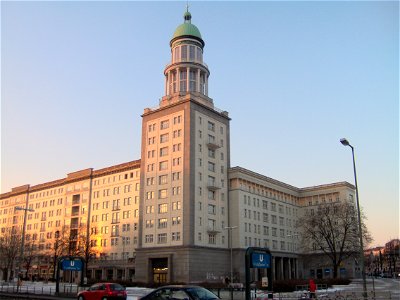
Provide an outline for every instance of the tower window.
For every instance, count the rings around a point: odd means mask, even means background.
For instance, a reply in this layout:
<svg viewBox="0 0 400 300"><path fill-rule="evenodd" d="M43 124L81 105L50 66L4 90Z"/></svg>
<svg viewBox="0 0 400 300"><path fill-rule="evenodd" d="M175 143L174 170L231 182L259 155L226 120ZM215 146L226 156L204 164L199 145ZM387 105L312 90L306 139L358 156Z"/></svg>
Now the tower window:
<svg viewBox="0 0 400 300"><path fill-rule="evenodd" d="M180 70L180 92L184 92L187 91L187 72L186 70L182 70L181 72Z"/></svg>
<svg viewBox="0 0 400 300"><path fill-rule="evenodd" d="M181 59L182 61L186 61L187 59L187 45L183 45L182 47L181 45Z"/></svg>
<svg viewBox="0 0 400 300"><path fill-rule="evenodd" d="M195 59L195 46L191 45L190 47L189 45L189 57L190 61L194 61Z"/></svg>
<svg viewBox="0 0 400 300"><path fill-rule="evenodd" d="M196 72L194 70L190 70L189 77L189 91L196 91Z"/></svg>

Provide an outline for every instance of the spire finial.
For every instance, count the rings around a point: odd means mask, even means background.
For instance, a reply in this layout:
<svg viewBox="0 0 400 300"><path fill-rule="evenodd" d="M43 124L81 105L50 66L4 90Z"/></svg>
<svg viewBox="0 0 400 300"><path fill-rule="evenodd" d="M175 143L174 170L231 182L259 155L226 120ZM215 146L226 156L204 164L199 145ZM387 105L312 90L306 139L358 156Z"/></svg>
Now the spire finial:
<svg viewBox="0 0 400 300"><path fill-rule="evenodd" d="M189 11L189 5L187 0L186 7L186 12L184 14L184 19L185 23L191 23L191 15Z"/></svg>

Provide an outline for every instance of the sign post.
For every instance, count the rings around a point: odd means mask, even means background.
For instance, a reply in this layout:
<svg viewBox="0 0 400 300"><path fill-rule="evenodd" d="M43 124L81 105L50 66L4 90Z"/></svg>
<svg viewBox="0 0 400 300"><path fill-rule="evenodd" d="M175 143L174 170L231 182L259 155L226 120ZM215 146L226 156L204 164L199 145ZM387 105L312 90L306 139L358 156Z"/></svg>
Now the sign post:
<svg viewBox="0 0 400 300"><path fill-rule="evenodd" d="M272 260L272 254L268 248L250 247L246 249L245 260L246 290L246 300L251 300L250 281L250 269L252 268L263 269L267 269L267 276L262 279L263 287L266 283L266 285L271 292L267 294L269 299L271 294L272 297L273 283L273 276L272 269L273 271Z"/></svg>
<svg viewBox="0 0 400 300"><path fill-rule="evenodd" d="M56 280L56 295L59 295L59 288L60 274L60 270L67 271L80 271L81 273L81 280L80 285L84 285L84 275L83 273L85 262L83 257L67 256L63 256L58 259L57 267Z"/></svg>

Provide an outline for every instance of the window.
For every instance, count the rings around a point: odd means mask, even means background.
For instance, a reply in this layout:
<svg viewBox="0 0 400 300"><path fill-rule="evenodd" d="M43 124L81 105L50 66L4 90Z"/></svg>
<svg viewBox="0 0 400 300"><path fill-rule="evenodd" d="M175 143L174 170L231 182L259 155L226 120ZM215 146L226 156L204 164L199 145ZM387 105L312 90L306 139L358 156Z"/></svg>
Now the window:
<svg viewBox="0 0 400 300"><path fill-rule="evenodd" d="M179 144L174 144L173 147L173 152L176 152L181 151L181 143L177 143Z"/></svg>
<svg viewBox="0 0 400 300"><path fill-rule="evenodd" d="M211 158L215 158L215 150L211 149L209 149L208 152L208 156Z"/></svg>
<svg viewBox="0 0 400 300"><path fill-rule="evenodd" d="M145 243L153 243L153 234L149 234L151 235L145 235Z"/></svg>
<svg viewBox="0 0 400 300"><path fill-rule="evenodd" d="M173 133L173 138L176 138L181 136L181 129L177 130L174 130Z"/></svg>
<svg viewBox="0 0 400 300"><path fill-rule="evenodd" d="M187 59L187 47L188 47L187 45L183 45L182 47L181 45L181 59L182 61L186 61Z"/></svg>
<svg viewBox="0 0 400 300"><path fill-rule="evenodd" d="M167 228L168 223L167 222L167 218L160 218L162 219L158 219L158 226L159 230L161 228Z"/></svg>
<svg viewBox="0 0 400 300"><path fill-rule="evenodd" d="M146 214L149 214L154 213L154 206L146 206Z"/></svg>
<svg viewBox="0 0 400 300"><path fill-rule="evenodd" d="M186 92L187 90L187 71L185 70L181 70L179 74L180 74L180 92ZM183 46L181 47L185 47L187 46Z"/></svg>
<svg viewBox="0 0 400 300"><path fill-rule="evenodd" d="M158 197L159 199L163 199L167 198L167 189L161 189L163 190L159 190L158 193Z"/></svg>
<svg viewBox="0 0 400 300"><path fill-rule="evenodd" d="M215 164L211 162L208 162L208 170L214 172L215 172Z"/></svg>
<svg viewBox="0 0 400 300"><path fill-rule="evenodd" d="M154 199L154 191L148 191L150 192L146 192L146 198L147 200Z"/></svg>
<svg viewBox="0 0 400 300"><path fill-rule="evenodd" d="M173 172L172 175L172 180L175 181L180 179L180 176L181 172Z"/></svg>
<svg viewBox="0 0 400 300"><path fill-rule="evenodd" d="M168 161L163 161L159 163L159 168L160 172L162 170L167 170L168 166Z"/></svg>
<svg viewBox="0 0 400 300"><path fill-rule="evenodd" d="M181 163L181 158L180 157L178 158L174 158L172 162L173 162L173 166L179 166Z"/></svg>
<svg viewBox="0 0 400 300"><path fill-rule="evenodd" d="M210 234L208 235L209 237L209 244L216 244L216 235L214 234Z"/></svg>
<svg viewBox="0 0 400 300"><path fill-rule="evenodd" d="M172 202L172 210L180 210L181 208L181 202L179 201L175 202Z"/></svg>
<svg viewBox="0 0 400 300"><path fill-rule="evenodd" d="M175 195L180 195L181 193L181 187L173 187L172 190L172 194Z"/></svg>
<svg viewBox="0 0 400 300"><path fill-rule="evenodd" d="M147 227L145 228L153 228L154 226L154 220L146 220L145 226Z"/></svg>
<svg viewBox="0 0 400 300"><path fill-rule="evenodd" d="M167 213L168 211L168 206L165 202L164 204L159 204L158 207L158 213Z"/></svg>
<svg viewBox="0 0 400 300"><path fill-rule="evenodd" d="M168 142L169 138L169 134L167 133L165 134L160 135L160 143L163 143Z"/></svg>
<svg viewBox="0 0 400 300"><path fill-rule="evenodd" d="M159 178L159 182L160 186L161 184L165 184L168 183L168 175L160 175Z"/></svg>
<svg viewBox="0 0 400 300"><path fill-rule="evenodd" d="M179 225L181 223L181 219L180 216L176 216L178 217L173 217L172 220L172 225Z"/></svg>
<svg viewBox="0 0 400 300"><path fill-rule="evenodd" d="M174 125L177 124L181 123L181 116L176 116L175 118L174 116L173 123Z"/></svg>
<svg viewBox="0 0 400 300"><path fill-rule="evenodd" d="M165 121L161 121L160 126L161 131L163 129L167 129L169 126L169 120L163 120Z"/></svg>
<svg viewBox="0 0 400 300"><path fill-rule="evenodd" d="M166 233L162 233L157 235L158 237L158 244L162 244L167 243L167 235Z"/></svg>
<svg viewBox="0 0 400 300"><path fill-rule="evenodd" d="M196 91L196 72L194 70L190 70L189 75L189 91Z"/></svg>
<svg viewBox="0 0 400 300"><path fill-rule="evenodd" d="M160 152L159 156L161 157L163 156L167 156L168 154L168 147L162 147L164 148L160 148Z"/></svg>
<svg viewBox="0 0 400 300"><path fill-rule="evenodd" d="M180 241L181 238L180 233L181 232L173 232L172 231L171 236L172 241Z"/></svg>
<svg viewBox="0 0 400 300"><path fill-rule="evenodd" d="M146 183L148 187L149 186L156 184L155 183L154 177L150 177L146 179Z"/></svg>
<svg viewBox="0 0 400 300"><path fill-rule="evenodd" d="M209 130L214 132L215 130L215 124L214 123L209 121L208 124L208 128Z"/></svg>
<svg viewBox="0 0 400 300"><path fill-rule="evenodd" d="M214 215L216 214L216 206L211 204L209 204L208 207L208 213Z"/></svg>

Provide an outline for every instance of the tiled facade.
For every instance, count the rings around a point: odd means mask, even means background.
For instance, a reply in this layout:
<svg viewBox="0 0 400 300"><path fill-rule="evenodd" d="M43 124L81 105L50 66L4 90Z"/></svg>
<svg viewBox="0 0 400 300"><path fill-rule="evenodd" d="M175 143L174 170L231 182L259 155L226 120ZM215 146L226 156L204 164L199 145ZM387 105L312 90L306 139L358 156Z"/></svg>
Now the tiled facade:
<svg viewBox="0 0 400 300"><path fill-rule="evenodd" d="M299 259L298 238L301 234L296 227L297 218L320 203L340 201L354 197L354 186L344 182L306 188L298 188L239 167L230 168L230 120L228 112L216 108L212 99L208 97L208 67L203 61L204 42L199 34L186 34L184 30L194 33L190 13L186 12L183 26L171 41L171 62L165 69L165 94L157 108L146 108L142 116L141 159L134 161L98 170L88 169L68 174L66 178L34 186L22 186L0 196L0 230L3 235L9 227L19 232L25 232L25 246L34 240L35 247L44 254L52 253L57 236L66 229L70 237L70 249L88 248L96 255L89 263L89 277L100 279L122 279L149 282L195 282L220 280L230 275L230 250L232 245L234 279L244 282L244 251L248 246L269 247L274 255L274 272L276 278L308 277L309 268ZM45 277L52 276L52 263L38 262L37 268L31 271ZM15 210L15 206L26 208L32 211ZM25 212L27 225L23 229Z"/></svg>

